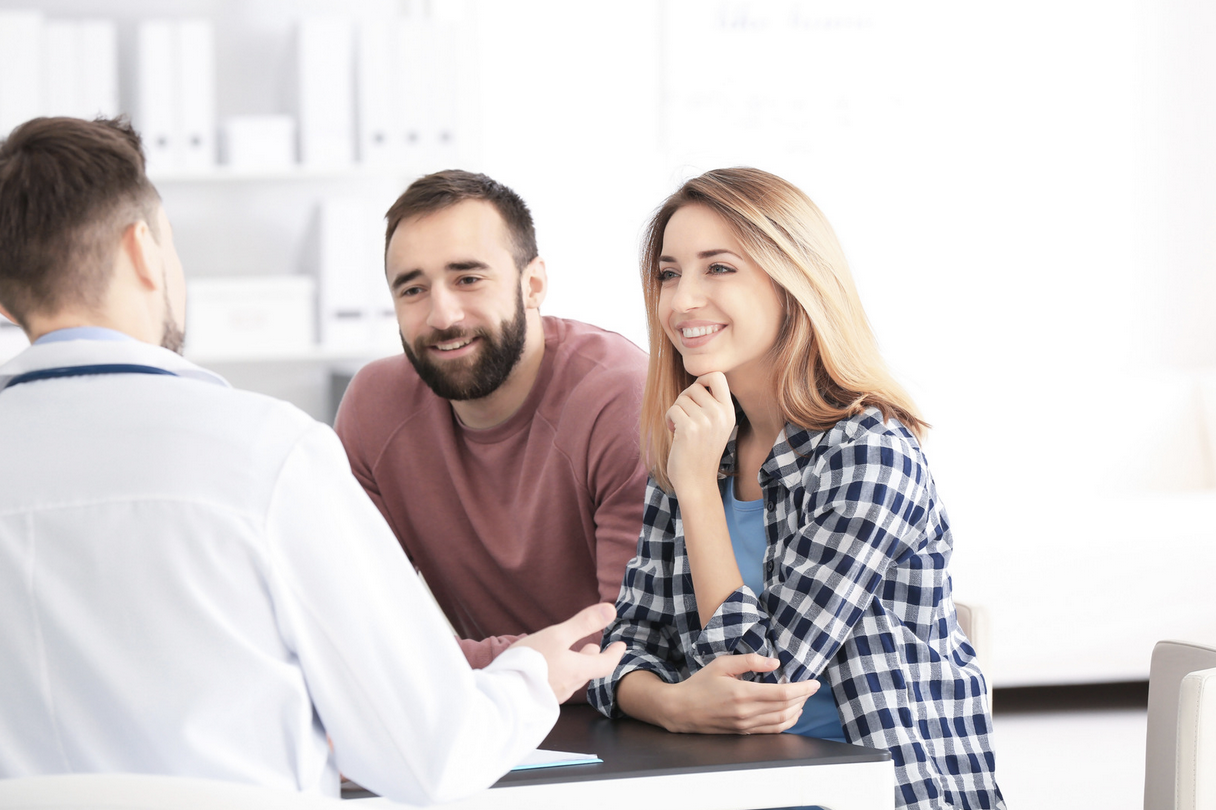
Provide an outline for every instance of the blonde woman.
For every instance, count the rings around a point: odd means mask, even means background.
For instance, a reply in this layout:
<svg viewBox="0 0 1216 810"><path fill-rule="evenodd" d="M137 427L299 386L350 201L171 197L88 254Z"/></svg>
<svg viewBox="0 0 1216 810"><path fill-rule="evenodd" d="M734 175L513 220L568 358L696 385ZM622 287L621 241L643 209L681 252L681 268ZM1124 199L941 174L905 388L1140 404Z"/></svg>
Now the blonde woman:
<svg viewBox="0 0 1216 810"><path fill-rule="evenodd" d="M677 731L721 733L799 733L889 749L896 765L897 807L1002 808L1004 802L995 781L986 682L956 621L947 566L953 542L950 527L919 444L928 426L908 396L885 370L838 241L817 206L791 183L757 169L714 170L689 181L663 204L648 227L642 269L650 336L650 362L642 412L642 445L651 476L637 557L631 561L604 644L623 640L629 649L611 677L592 682L588 697L607 716L627 715Z"/></svg>

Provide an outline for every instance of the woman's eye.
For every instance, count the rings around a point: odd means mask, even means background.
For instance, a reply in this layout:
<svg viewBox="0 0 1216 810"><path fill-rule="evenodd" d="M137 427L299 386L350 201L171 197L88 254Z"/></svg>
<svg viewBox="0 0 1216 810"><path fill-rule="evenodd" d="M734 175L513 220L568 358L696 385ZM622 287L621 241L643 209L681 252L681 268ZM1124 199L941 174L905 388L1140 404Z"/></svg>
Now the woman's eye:
<svg viewBox="0 0 1216 810"><path fill-rule="evenodd" d="M709 274L722 274L733 273L734 269L728 266L714 263L708 269Z"/></svg>
<svg viewBox="0 0 1216 810"><path fill-rule="evenodd" d="M678 277L679 274L675 270L669 269L660 269L658 273L658 278L661 283L669 281Z"/></svg>

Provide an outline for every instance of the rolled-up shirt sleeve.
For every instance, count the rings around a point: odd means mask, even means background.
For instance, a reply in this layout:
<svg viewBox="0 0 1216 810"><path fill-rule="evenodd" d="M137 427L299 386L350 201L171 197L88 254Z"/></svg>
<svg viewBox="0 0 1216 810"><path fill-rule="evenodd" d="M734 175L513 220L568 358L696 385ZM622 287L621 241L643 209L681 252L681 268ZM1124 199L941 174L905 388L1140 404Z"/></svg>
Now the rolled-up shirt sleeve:
<svg viewBox="0 0 1216 810"><path fill-rule="evenodd" d="M685 675L684 657L673 622L677 609L671 586L674 560L675 501L650 480L647 485L642 527L636 554L628 563L616 603L617 616L604 632L602 645L606 647L616 641L625 641L626 651L614 672L608 677L591 681L588 688L588 701L608 717L622 716L616 702L616 686L624 676L636 670L651 671L669 683L679 682Z"/></svg>
<svg viewBox="0 0 1216 810"><path fill-rule="evenodd" d="M779 659L782 665L772 673L751 673L756 679L769 682L806 680L820 674L871 605L891 566L913 557L926 541L924 497L926 472L916 452L896 435L868 433L853 441L833 446L808 469L801 486L774 500L778 524L788 529L789 541L770 545L765 567L772 565L779 584L758 597L745 585L726 598L696 639L694 655L700 667L719 655L757 653Z"/></svg>

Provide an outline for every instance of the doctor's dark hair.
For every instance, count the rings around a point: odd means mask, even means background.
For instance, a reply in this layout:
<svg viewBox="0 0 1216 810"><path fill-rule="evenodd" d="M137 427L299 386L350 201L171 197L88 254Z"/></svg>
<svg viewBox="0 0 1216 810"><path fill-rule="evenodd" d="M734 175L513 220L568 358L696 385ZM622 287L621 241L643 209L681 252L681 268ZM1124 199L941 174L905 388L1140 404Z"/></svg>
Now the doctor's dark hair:
<svg viewBox="0 0 1216 810"><path fill-rule="evenodd" d="M0 302L22 326L30 314L52 315L68 307L94 308L100 305L109 283L114 257L127 227L141 220L147 223L155 239L159 239L157 220L158 193L146 177L144 155L139 136L124 117L91 121L60 117L36 118L16 127L0 146Z"/></svg>
<svg viewBox="0 0 1216 810"><path fill-rule="evenodd" d="M413 182L389 209L386 215L387 224L385 247L386 254L394 232L403 220L436 212L467 200L482 200L493 205L505 222L511 242L511 252L517 268L522 271L538 254L533 220L527 205L513 190L483 174L457 170L446 170L424 176Z"/></svg>

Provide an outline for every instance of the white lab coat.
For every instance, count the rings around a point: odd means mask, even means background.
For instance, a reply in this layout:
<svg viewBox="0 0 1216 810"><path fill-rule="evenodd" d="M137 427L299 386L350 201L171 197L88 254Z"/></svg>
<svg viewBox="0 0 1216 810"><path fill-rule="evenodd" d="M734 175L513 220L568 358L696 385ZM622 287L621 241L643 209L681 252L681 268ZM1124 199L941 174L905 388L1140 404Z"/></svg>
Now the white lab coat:
<svg viewBox="0 0 1216 810"><path fill-rule="evenodd" d="M64 772L124 771L205 777L337 795L339 771L382 796L413 803L448 800L486 787L539 743L559 715L542 656L530 649L511 649L486 670L470 671L438 608L424 591L387 525L352 475L335 433L284 402L230 388L223 380L166 350L143 343L75 340L33 346L0 368L0 387L27 370L98 363L136 363L174 370L180 378L136 374L79 377L24 383L0 392L0 778Z"/></svg>

